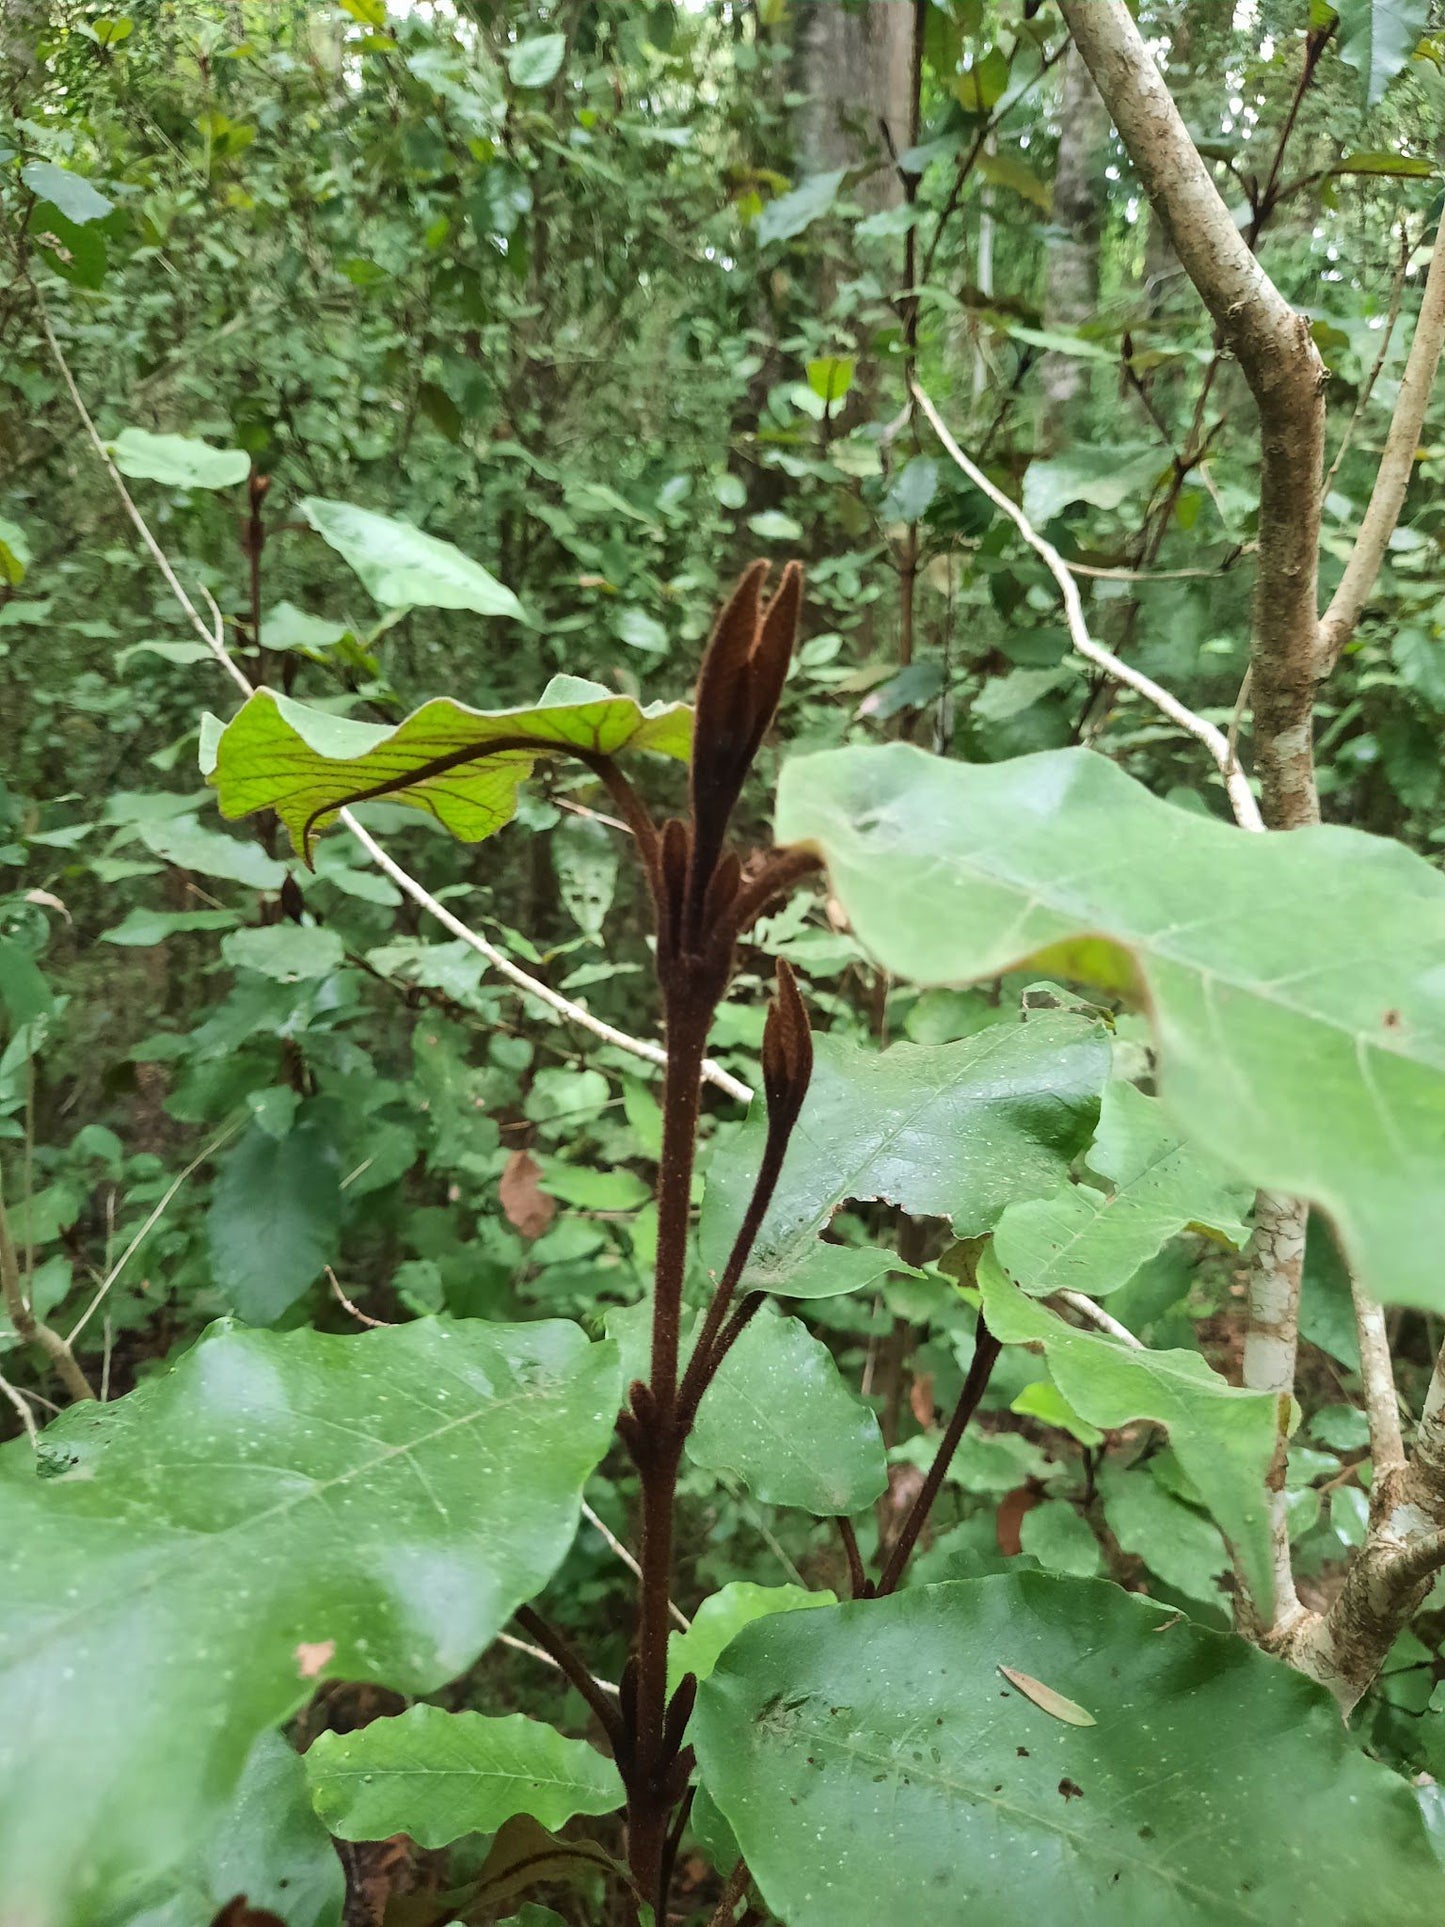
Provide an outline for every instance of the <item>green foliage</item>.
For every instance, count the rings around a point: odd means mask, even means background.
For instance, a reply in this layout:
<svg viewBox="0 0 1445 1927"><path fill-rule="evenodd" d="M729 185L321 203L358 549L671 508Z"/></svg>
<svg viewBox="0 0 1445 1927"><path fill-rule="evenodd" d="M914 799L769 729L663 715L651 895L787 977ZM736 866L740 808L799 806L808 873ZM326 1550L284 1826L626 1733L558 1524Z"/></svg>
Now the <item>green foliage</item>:
<svg viewBox="0 0 1445 1927"><path fill-rule="evenodd" d="M1072 1014L1043 1012L945 1045L896 1044L882 1054L821 1038L797 1136L744 1276L745 1286L800 1298L828 1297L869 1285L898 1262L886 1252L819 1242L818 1234L847 1200L888 1201L918 1215L947 1217L960 1237L976 1236L990 1229L1006 1206L1050 1192L1087 1141L1098 1115L1099 1093L1108 1069L1108 1044L1102 1027ZM711 1163L699 1238L704 1265L720 1271L744 1210L766 1136L766 1119L755 1105L746 1123L719 1147Z"/></svg>
<svg viewBox="0 0 1445 1927"><path fill-rule="evenodd" d="M1244 1565L1254 1596L1267 1600L1273 1595L1264 1484L1283 1422L1276 1396L1237 1389L1215 1374L1196 1352L1128 1348L1111 1337L1075 1329L1011 1285L988 1253L978 1267L984 1314L994 1335L1006 1344L1040 1344L1052 1377L1071 1408L1090 1423L1108 1429L1147 1417L1167 1426L1175 1453Z"/></svg>
<svg viewBox="0 0 1445 1927"><path fill-rule="evenodd" d="M1104 1583L1023 1575L920 1587L890 1599L762 1620L735 1639L700 1694L696 1741L703 1773L771 1907L795 1927L863 1927L924 1899L936 1921L1115 1918L1190 1923L1309 1912L1340 1922L1385 1916L1424 1927L1437 1906L1438 1870L1412 1790L1353 1748L1326 1692L1235 1638L1209 1633ZM1094 1722L1083 1728L1052 1715L1000 1675L1006 1665L1081 1705Z"/></svg>
<svg viewBox="0 0 1445 1927"><path fill-rule="evenodd" d="M1033 1296L1044 1297L1066 1288L1101 1297L1123 1286L1174 1236L1187 1228L1204 1229L1228 1246L1245 1243L1250 1195L1227 1171L1180 1140L1167 1124L1160 1104L1130 1084L1114 1081L1105 1086L1100 1123L1087 1157L1088 1169L1111 1182L1108 1194L1085 1182L1065 1185L1048 1198L1009 1206L994 1226L994 1252L1005 1272Z"/></svg>
<svg viewBox="0 0 1445 1927"><path fill-rule="evenodd" d="M275 808L299 852L309 856L312 835L347 804L380 796L428 812L463 841L481 841L512 821L520 788L540 757L578 752L606 757L636 747L674 758L688 755L692 718L683 704L654 703L645 707L580 679L561 675L550 682L538 703L484 713L443 698L428 703L394 729L328 715L263 689L206 746L205 767L225 816L235 818Z"/></svg>
<svg viewBox="0 0 1445 1927"><path fill-rule="evenodd" d="M1157 800L1099 756L1072 750L981 769L898 748L838 751L787 766L779 795L779 836L819 848L860 937L882 964L923 983L967 982L1026 962L1146 1001L1161 1053L1160 1097L1188 1136L1247 1180L1308 1197L1327 1208L1366 1287L1389 1302L1440 1304L1432 1225L1445 1237L1445 1195L1430 1147L1445 1120L1445 1018L1433 969L1445 932L1445 886L1431 867L1398 846L1334 827L1260 838Z"/></svg>
<svg viewBox="0 0 1445 1927"><path fill-rule="evenodd" d="M316 1809L334 1835L347 1840L382 1840L404 1832L424 1847L440 1848L471 1832L493 1833L516 1814L526 1813L553 1830L577 1813L604 1813L622 1804L623 1790L615 1766L584 1742L565 1738L551 1727L518 1714L495 1718L419 1704L398 1717L379 1720L354 1734L321 1734L305 1757L306 1776Z"/></svg>
<svg viewBox="0 0 1445 1927"><path fill-rule="evenodd" d="M103 1921L125 1896L184 1861L218 1824L256 1738L304 1704L323 1674L430 1692L465 1668L561 1562L575 1528L579 1490L606 1447L617 1395L616 1356L565 1324L445 1326L425 1322L355 1337L215 1331L166 1375L111 1406L78 1410L51 1434L38 1469L12 1447L1 1483L7 1612L0 1630L0 1690L5 1738L0 1761L0 1853L7 1903L35 1920Z"/></svg>
<svg viewBox="0 0 1445 1927"><path fill-rule="evenodd" d="M492 1636L524 1597L626 1691L637 1628L631 1572L597 1530L572 1537L581 1486L622 1547L643 1549L648 1476L614 1433L616 1370L563 1316L620 1338L626 1384L648 1376L654 1262L679 1196L659 1070L607 1038L659 1040L650 898L594 752L615 752L658 822L682 808L698 652L725 586L757 552L808 563L808 609L780 709L732 825L748 879L767 863L774 774L787 757L778 837L818 836L831 865L751 928L706 1046L733 1083L706 1092L680 1348L686 1362L764 1156L767 984L785 960L816 1032L816 1070L736 1302L770 1290L705 1394L674 1496L671 1590L694 1630L653 1639L650 1665L704 1676L701 1779L669 1909L708 1918L740 1843L790 1922L896 1916L1428 1917L1412 1794L1351 1746L1409 1775L1445 1772L1437 1596L1412 1617L1348 1737L1300 1680L1174 1613L1223 1628L1240 1575L1265 1577L1264 1478L1285 1412L1237 1388L1249 1185L1269 1176L1319 1199L1392 1318L1403 1411L1422 1408L1439 1297L1439 731L1445 711L1438 400L1426 416L1403 516L1348 652L1316 694L1318 783L1332 829L1271 846L1233 834L1200 747L1071 657L1052 578L906 409L908 375L1078 570L1088 628L1256 753L1247 669L1260 497L1254 419L1115 137L1069 109L1058 10L953 0L925 12L915 145L877 137L885 47L840 8L527 5L135 8L13 6L0 49L0 1175L21 1298L0 1316L8 1589L0 1746L0 1915L37 1927L207 1927L237 1896L300 1927L337 1927L341 1880L292 1739L313 1771L354 1761L332 1829L402 1831L389 1907L536 1926L630 1910L613 1709ZM1438 214L1439 18L1419 0L1181 9L1143 0L1137 18L1231 211L1327 361L1326 598L1372 491ZM1307 1598L1330 1598L1368 1529L1370 1477L1350 1285L1317 1212L1305 1261L1299 1406L1282 1504ZM840 1517L876 1578L978 1353L975 1281L1004 1347L896 1597L833 1607L854 1584ZM197 614L262 693L195 745L197 709L232 698L82 433L50 336ZM613 1029L605 1038L520 991L326 825L359 798L362 821L446 911ZM46 1422L68 1391L53 1349L24 1335L28 1302L106 1401ZM1107 1298L1141 1350L1075 1327L1061 1286ZM385 1900L366 1852L349 1855L348 1913ZM376 1690L445 1697L376 1721ZM287 1330L202 1334L220 1313Z"/></svg>
<svg viewBox="0 0 1445 1927"><path fill-rule="evenodd" d="M764 1310L745 1329L704 1398L686 1449L694 1464L735 1477L766 1503L796 1507L823 1517L858 1513L880 1495L887 1483L883 1442L875 1416L844 1383L827 1347L799 1321Z"/></svg>

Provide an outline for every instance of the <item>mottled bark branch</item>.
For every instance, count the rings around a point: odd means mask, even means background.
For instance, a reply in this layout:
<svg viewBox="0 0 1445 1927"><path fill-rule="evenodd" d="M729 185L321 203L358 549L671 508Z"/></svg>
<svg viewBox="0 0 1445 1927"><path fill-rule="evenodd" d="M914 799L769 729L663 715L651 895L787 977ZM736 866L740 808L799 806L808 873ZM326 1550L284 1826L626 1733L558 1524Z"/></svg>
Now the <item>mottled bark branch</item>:
<svg viewBox="0 0 1445 1927"><path fill-rule="evenodd" d="M1289 828L1317 819L1311 724L1317 665L1317 561L1324 420L1324 369L1306 322L1282 296L1237 229L1123 0L1060 0L1067 24L1180 260L1246 378L1259 413L1262 457L1258 560L1252 626L1255 756L1265 821L1271 828Z"/></svg>
<svg viewBox="0 0 1445 1927"><path fill-rule="evenodd" d="M1405 501L1424 420L1445 339L1445 244L1438 229L1419 313L1375 485L1344 574L1320 622L1318 673L1328 674L1357 625L1367 599L1372 590Z"/></svg>
<svg viewBox="0 0 1445 1927"><path fill-rule="evenodd" d="M1243 1360L1243 1383L1248 1389L1291 1397L1296 1375L1299 1302L1309 1208L1298 1200L1270 1191L1261 1191L1256 1198L1250 1254L1249 1313ZM1288 1454L1286 1438L1282 1428L1266 1481L1270 1528L1274 1597L1268 1610L1240 1584L1237 1615L1241 1629L1261 1643L1274 1643L1287 1634L1303 1612L1294 1586L1285 1495Z"/></svg>

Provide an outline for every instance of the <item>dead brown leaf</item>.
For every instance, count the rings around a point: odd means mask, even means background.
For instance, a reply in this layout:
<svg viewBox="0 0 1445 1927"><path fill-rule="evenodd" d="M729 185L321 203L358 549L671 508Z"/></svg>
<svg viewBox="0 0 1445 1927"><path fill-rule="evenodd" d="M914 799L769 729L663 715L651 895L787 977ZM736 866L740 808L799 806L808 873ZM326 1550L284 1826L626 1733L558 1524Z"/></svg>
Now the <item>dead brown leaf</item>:
<svg viewBox="0 0 1445 1927"><path fill-rule="evenodd" d="M540 1189L541 1168L528 1151L520 1150L509 1155L500 1179L500 1199L506 1218L521 1235L530 1241L539 1238L550 1228L557 1210L556 1200Z"/></svg>

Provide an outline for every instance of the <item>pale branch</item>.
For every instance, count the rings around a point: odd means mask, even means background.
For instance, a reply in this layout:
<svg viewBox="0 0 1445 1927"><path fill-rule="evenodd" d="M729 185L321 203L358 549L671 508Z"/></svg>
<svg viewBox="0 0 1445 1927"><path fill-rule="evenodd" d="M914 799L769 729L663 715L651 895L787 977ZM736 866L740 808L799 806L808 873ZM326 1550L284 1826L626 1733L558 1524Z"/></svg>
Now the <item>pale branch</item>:
<svg viewBox="0 0 1445 1927"><path fill-rule="evenodd" d="M1260 414L1262 469L1252 642L1256 772L1260 778L1264 820L1275 829L1318 819L1311 726L1316 674L1319 477L1323 464L1324 368L1304 317L1296 313L1278 290L1235 225L1123 0L1060 0L1064 17L1177 255L1245 376Z"/></svg>
<svg viewBox="0 0 1445 1927"><path fill-rule="evenodd" d="M1234 547L1221 563L1213 567L1192 567L1158 570L1088 564L1075 560L1060 558L1072 575L1096 579L1148 583L1194 579L1216 579L1229 572L1243 556L1256 552L1253 543Z"/></svg>
<svg viewBox="0 0 1445 1927"><path fill-rule="evenodd" d="M0 1196L0 1297L13 1330L23 1343L37 1345L50 1359L71 1397L77 1401L95 1399L95 1392L75 1358L67 1341L36 1315L24 1291L17 1252L12 1238L4 1200Z"/></svg>
<svg viewBox="0 0 1445 1927"><path fill-rule="evenodd" d="M1387 311L1375 360L1357 394L1355 404L1321 487L1322 502L1327 499L1358 427L1367 409L1391 346L1402 303L1409 262L1414 251L1414 243L1406 233L1401 242L1400 256L1392 283Z"/></svg>
<svg viewBox="0 0 1445 1927"><path fill-rule="evenodd" d="M497 1643L524 1654L556 1671L563 1671L559 1662L539 1646L502 1631L496 1635ZM592 1674L592 1683L606 1693L616 1697L619 1693L619 1686L615 1683Z"/></svg>
<svg viewBox="0 0 1445 1927"><path fill-rule="evenodd" d="M1247 1389L1287 1399L1292 1396L1296 1373L1300 1292L1309 1207L1289 1196L1262 1189L1256 1196L1249 1268L1249 1314L1244 1347L1242 1382ZM1258 1640L1284 1637L1302 1614L1293 1579L1285 1488L1288 1459L1286 1431L1281 1427L1265 1482L1269 1516L1274 1599L1271 1613L1267 1616L1241 1583L1237 1597L1240 1622Z"/></svg>
<svg viewBox="0 0 1445 1927"><path fill-rule="evenodd" d="M523 992L562 1017L632 1055L658 1066L666 1065L666 1048L650 1040L637 1038L608 1023L523 970L507 954L450 913L413 876L387 855L349 810L341 810L338 818L361 847L404 893ZM34 291L43 332L92 447L105 468L145 546L198 635L244 697L254 693L253 685L225 648L218 611L213 629L203 620L131 496L89 414L52 326L38 289ZM748 1086L710 1058L701 1066L704 1079L741 1104L749 1102L753 1093Z"/></svg>
<svg viewBox="0 0 1445 1927"><path fill-rule="evenodd" d="M381 870L446 929L489 961L503 975L533 998L569 1020L582 1025L604 1040L637 1057L663 1067L668 1056L663 1046L625 1033L529 975L506 954L455 916L382 849L349 810L339 812L340 820ZM749 1087L712 1060L705 1060L702 1068L705 1079L739 1102L747 1103L753 1095Z"/></svg>
<svg viewBox="0 0 1445 1927"><path fill-rule="evenodd" d="M1395 1640L1422 1606L1439 1572L1445 1569L1445 1349L1436 1361L1414 1444L1407 1462L1375 1466L1370 1493L1370 1517L1366 1541L1351 1561L1338 1594L1322 1614L1307 1614L1281 1648L1284 1657L1331 1689L1347 1714L1372 1684Z"/></svg>
<svg viewBox="0 0 1445 1927"><path fill-rule="evenodd" d="M0 1373L0 1393L11 1403L19 1417L33 1451L39 1449L39 1430L33 1413L28 1402L19 1390Z"/></svg>
<svg viewBox="0 0 1445 1927"><path fill-rule="evenodd" d="M172 1182L135 1234L123 1253L106 1274L90 1303L70 1331L67 1341L71 1348L119 1278L131 1258L162 1216L181 1187L200 1165L210 1158L242 1128L243 1119L238 1119L225 1127L209 1141Z"/></svg>
<svg viewBox="0 0 1445 1927"><path fill-rule="evenodd" d="M1070 1289L1064 1289L1054 1294L1059 1303L1067 1306L1102 1332L1135 1350L1145 1349L1143 1342L1125 1325L1084 1293Z"/></svg>
<svg viewBox="0 0 1445 1927"><path fill-rule="evenodd" d="M1074 651L1140 696L1207 749L1223 777L1236 820L1244 829L1261 830L1263 824L1249 785L1223 733L1150 678L1115 655L1090 635L1079 590L1069 567L1055 547L1035 530L1021 507L993 483L964 452L950 432L927 393L914 381L910 389L950 458L969 480L1014 522L1026 543L1041 557L1059 587Z"/></svg>
<svg viewBox="0 0 1445 1927"><path fill-rule="evenodd" d="M1403 1470L1406 1460L1401 1427L1399 1403L1383 1308L1366 1294L1351 1275L1351 1288L1365 1408L1370 1436L1372 1465L1377 1478Z"/></svg>
<svg viewBox="0 0 1445 1927"><path fill-rule="evenodd" d="M1373 490L1342 578L1319 624L1317 673L1327 674L1352 635L1371 592L1402 510L1414 466L1420 437L1445 338L1445 237L1438 228L1420 309Z"/></svg>

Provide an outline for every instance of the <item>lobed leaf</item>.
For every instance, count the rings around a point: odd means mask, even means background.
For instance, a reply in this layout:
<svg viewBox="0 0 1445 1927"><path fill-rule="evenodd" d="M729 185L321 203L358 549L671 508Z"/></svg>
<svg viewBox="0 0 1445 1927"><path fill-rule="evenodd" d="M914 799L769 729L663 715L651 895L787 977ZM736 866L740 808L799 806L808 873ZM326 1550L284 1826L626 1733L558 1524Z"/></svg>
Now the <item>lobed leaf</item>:
<svg viewBox="0 0 1445 1927"><path fill-rule="evenodd" d="M1176 1455L1238 1555L1255 1596L1265 1601L1273 1596L1265 1483L1283 1416L1277 1395L1233 1388L1194 1351L1133 1349L1102 1334L1075 1329L1005 1278L991 1250L984 1253L977 1270L984 1315L994 1336L1006 1344L1041 1344L1053 1378L1068 1404L1083 1418L1107 1430L1148 1418L1166 1426Z"/></svg>
<svg viewBox="0 0 1445 1927"><path fill-rule="evenodd" d="M1251 1183L1306 1197L1330 1213L1364 1288L1382 1300L1445 1309L1445 1283L1438 1260L1445 1226L1445 877L1402 846L1335 826L1260 837L1156 799L1106 759L1086 750L1053 751L991 766L966 766L897 745L825 752L785 766L777 810L778 839L818 849L860 939L885 967L914 982L944 984L989 977L1024 961L1143 1001L1160 1047L1160 1097L1184 1134Z"/></svg>
<svg viewBox="0 0 1445 1927"><path fill-rule="evenodd" d="M918 1216L947 1216L961 1238L987 1232L1007 1205L1052 1192L1092 1133L1110 1061L1104 1027L1072 1014L1044 1012L940 1046L898 1042L881 1053L826 1035L814 1039L814 1075L774 1193L741 1285L798 1298L824 1298L867 1286L891 1269L909 1269L886 1249L823 1243L818 1236L845 1201L887 1200ZM720 1274L748 1201L766 1134L765 1106L755 1101L744 1124L720 1144L710 1164L699 1233L703 1263Z"/></svg>
<svg viewBox="0 0 1445 1927"><path fill-rule="evenodd" d="M429 813L461 841L478 842L503 828L515 814L519 789L540 756L576 752L610 755L641 748L685 762L690 753L692 718L687 704L645 705L578 678L559 675L548 684L537 704L484 712L445 698L430 701L393 729L319 711L263 689L251 696L228 726L212 725L203 741L202 768L218 794L221 813L232 820L266 808L279 813L298 851L309 857L311 839L343 806L379 796ZM490 745L524 743L488 753Z"/></svg>
<svg viewBox="0 0 1445 1927"><path fill-rule="evenodd" d="M1105 1088L1099 1127L1087 1158L1089 1168L1114 1184L1109 1194L1087 1183L1066 1183L1050 1196L1011 1206L997 1223L993 1247L1003 1270L1034 1297L1046 1297L1066 1288L1098 1297L1121 1287L1176 1234L1193 1225L1237 1248L1246 1241L1250 1192L1231 1172L1177 1137L1159 1101L1117 1080Z"/></svg>

